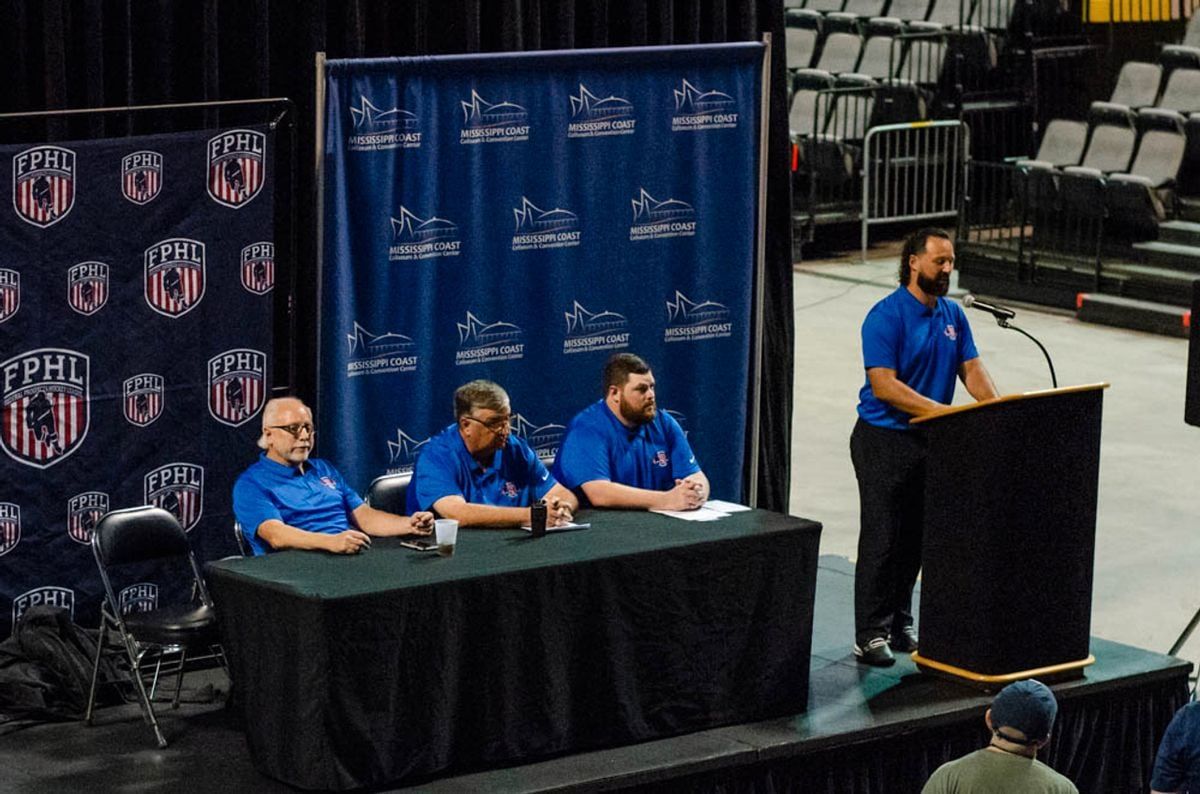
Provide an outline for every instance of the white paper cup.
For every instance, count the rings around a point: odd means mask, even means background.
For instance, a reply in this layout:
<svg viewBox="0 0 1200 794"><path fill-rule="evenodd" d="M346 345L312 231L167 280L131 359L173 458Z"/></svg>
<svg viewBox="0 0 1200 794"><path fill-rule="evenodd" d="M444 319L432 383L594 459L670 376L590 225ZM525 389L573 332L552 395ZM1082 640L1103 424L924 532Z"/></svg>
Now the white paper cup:
<svg viewBox="0 0 1200 794"><path fill-rule="evenodd" d="M458 526L458 521L451 519L437 519L435 522L435 536L439 555L444 556L453 556L457 538Z"/></svg>

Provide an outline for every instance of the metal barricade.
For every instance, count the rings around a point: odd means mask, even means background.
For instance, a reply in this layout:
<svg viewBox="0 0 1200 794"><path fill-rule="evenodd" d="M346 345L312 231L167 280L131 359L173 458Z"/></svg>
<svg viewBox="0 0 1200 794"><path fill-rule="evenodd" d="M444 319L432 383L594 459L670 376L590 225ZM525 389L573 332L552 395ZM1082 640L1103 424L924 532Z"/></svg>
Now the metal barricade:
<svg viewBox="0 0 1200 794"><path fill-rule="evenodd" d="M942 120L883 125L869 130L863 144L861 233L863 261L866 259L869 226L873 224L953 216L957 214L970 147L969 128L960 120Z"/></svg>

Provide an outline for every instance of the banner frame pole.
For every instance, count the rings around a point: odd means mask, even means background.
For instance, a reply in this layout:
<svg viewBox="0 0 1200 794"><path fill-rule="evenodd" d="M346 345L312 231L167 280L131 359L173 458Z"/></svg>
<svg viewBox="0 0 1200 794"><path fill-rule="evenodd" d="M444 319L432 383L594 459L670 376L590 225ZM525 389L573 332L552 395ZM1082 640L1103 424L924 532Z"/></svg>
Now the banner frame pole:
<svg viewBox="0 0 1200 794"><path fill-rule="evenodd" d="M287 97L269 97L257 99L223 100L179 103L168 103L148 105L113 106L94 108L81 108L0 113L0 120L46 118L75 115L110 113L130 113L152 111L203 108L216 108L236 106L282 104L293 106L293 101Z"/></svg>
<svg viewBox="0 0 1200 794"><path fill-rule="evenodd" d="M753 309L755 317L752 369L751 376L752 380L750 414L748 425L751 437L748 483L745 491L748 495L748 503L752 508L758 505L758 479L761 438L761 401L764 340L765 262L767 180L767 157L769 140L770 98L771 33L765 32L761 38L764 45L761 72L759 130L758 176L756 231L755 284Z"/></svg>
<svg viewBox="0 0 1200 794"><path fill-rule="evenodd" d="M317 350L315 366L315 415L320 416L322 401L322 370L323 356L320 349L322 338L324 246L324 176L322 166L322 153L324 148L326 91L325 87L326 51L317 51L314 56L315 78L315 90L314 169L315 241L316 305L315 309Z"/></svg>

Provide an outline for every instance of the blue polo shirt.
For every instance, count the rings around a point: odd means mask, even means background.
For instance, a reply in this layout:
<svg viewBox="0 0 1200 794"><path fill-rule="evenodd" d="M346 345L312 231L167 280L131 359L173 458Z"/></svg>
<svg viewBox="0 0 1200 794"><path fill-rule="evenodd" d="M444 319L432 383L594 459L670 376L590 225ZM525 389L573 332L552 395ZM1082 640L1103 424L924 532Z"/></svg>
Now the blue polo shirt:
<svg viewBox="0 0 1200 794"><path fill-rule="evenodd" d="M1168 726L1159 747L1150 784L1152 790L1167 792L1190 792L1200 794L1200 702L1194 702L1185 705L1177 712Z"/></svg>
<svg viewBox="0 0 1200 794"><path fill-rule="evenodd" d="M406 495L409 513L432 510L434 503L446 496L461 496L469 503L506 507L527 507L544 496L555 484L545 466L524 440L511 434L505 446L496 451L490 465L485 468L468 451L456 424L452 424L432 438L423 446L417 459L411 484Z"/></svg>
<svg viewBox="0 0 1200 794"><path fill-rule="evenodd" d="M625 427L602 399L583 410L572 419L562 440L554 471L557 480L576 491L583 501L581 486L585 483L598 480L609 481L644 489L665 491L675 487L675 480L702 471L679 423L664 410L659 410L652 421L633 429Z"/></svg>
<svg viewBox="0 0 1200 794"><path fill-rule="evenodd" d="M940 296L932 310L901 286L871 308L862 325L864 369L882 367L895 370L899 380L922 395L940 403L949 404L953 398L960 364L978 357L969 324L962 307ZM858 414L866 422L883 428L907 430L912 416L876 398L867 379L859 394Z"/></svg>
<svg viewBox="0 0 1200 794"><path fill-rule="evenodd" d="M262 522L273 519L303 530L333 535L354 527L351 515L364 501L348 487L340 474L331 464L321 459L311 459L304 464L303 469L275 462L262 453L258 461L240 475L233 488L233 505L236 518L254 553L259 556L270 551L270 546L256 535Z"/></svg>

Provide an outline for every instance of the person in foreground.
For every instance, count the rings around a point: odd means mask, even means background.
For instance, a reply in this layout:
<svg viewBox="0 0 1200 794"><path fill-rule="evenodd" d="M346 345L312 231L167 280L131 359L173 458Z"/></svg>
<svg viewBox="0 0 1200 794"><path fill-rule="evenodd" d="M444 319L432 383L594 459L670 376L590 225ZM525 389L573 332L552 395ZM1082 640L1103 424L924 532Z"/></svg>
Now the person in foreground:
<svg viewBox="0 0 1200 794"><path fill-rule="evenodd" d="M1049 742L1057 710L1056 700L1048 687L1032 678L1010 684L999 692L985 715L985 721L992 736L989 746L938 767L923 788L922 794L1077 794L1078 789L1070 780L1036 759L1038 750Z"/></svg>
<svg viewBox="0 0 1200 794"><path fill-rule="evenodd" d="M676 419L657 408L654 375L647 363L635 354L621 353L611 356L603 369L603 398L584 409L572 419L563 438L554 469L556 478L596 507L677 510L699 509L709 497L710 485Z"/></svg>
<svg viewBox="0 0 1200 794"><path fill-rule="evenodd" d="M372 536L429 535L433 516L428 512L405 516L398 516L372 508L347 486L339 472L325 460L309 458L315 434L311 410L297 398L277 398L269 401L263 409L261 435L258 444L264 451L257 462L240 475L233 489L234 513L255 555L283 549L316 549L338 554L355 554L370 546Z"/></svg>
<svg viewBox="0 0 1200 794"><path fill-rule="evenodd" d="M476 380L462 385L454 392L455 421L421 448L407 497L409 510L432 510L441 517L458 520L460 526L509 527L531 524L531 505L541 499L547 503L547 527L562 526L571 522L579 504L574 495L555 481L527 442L511 432L512 413L508 393L492 381Z"/></svg>
<svg viewBox="0 0 1200 794"><path fill-rule="evenodd" d="M963 309L945 298L954 264L954 247L945 231L926 227L908 236L901 252L898 287L869 310L861 329L866 380L859 393L858 418L849 443L860 494L860 529L855 580L855 657L862 663L885 667L894 663L893 649L908 653L917 649L918 639L911 610L912 591L921 565L923 505L926 448L923 433L909 425L910 420L947 406L953 399L956 378L961 379L973 398L981 400L997 397L996 387L980 359Z"/></svg>
<svg viewBox="0 0 1200 794"><path fill-rule="evenodd" d="M1190 702L1177 711L1165 732L1159 747L1150 784L1153 794L1175 794L1187 792L1200 794L1200 702Z"/></svg>

